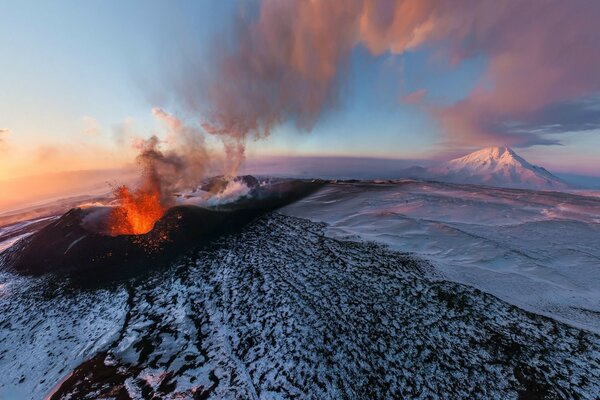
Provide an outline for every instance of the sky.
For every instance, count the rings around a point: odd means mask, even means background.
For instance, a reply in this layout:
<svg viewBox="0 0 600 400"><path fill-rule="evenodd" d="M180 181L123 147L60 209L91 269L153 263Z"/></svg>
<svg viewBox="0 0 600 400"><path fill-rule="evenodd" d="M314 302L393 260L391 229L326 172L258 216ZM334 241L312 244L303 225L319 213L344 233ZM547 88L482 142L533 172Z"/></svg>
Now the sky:
<svg viewBox="0 0 600 400"><path fill-rule="evenodd" d="M208 144L217 146L222 137L232 149L242 142L247 156L347 156L413 159L448 159L488 145L511 145L524 157L553 171L600 175L600 75L599 27L600 7L594 2L499 1L476 7L470 1L457 1L443 7L436 2L351 0L346 2L206 1L134 1L94 0L20 1L0 0L0 180L59 171L119 168L132 163L136 155L135 140L155 134L166 141L170 130L153 110L162 109L202 133L206 120L215 133L206 135Z"/></svg>

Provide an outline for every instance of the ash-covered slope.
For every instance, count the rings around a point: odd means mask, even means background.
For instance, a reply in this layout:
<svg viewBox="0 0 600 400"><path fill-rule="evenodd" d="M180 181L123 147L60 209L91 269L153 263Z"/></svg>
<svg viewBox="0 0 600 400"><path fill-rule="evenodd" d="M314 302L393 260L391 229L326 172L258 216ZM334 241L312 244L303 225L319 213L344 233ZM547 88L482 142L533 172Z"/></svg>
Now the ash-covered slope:
<svg viewBox="0 0 600 400"><path fill-rule="evenodd" d="M568 184L541 167L531 164L507 147L488 147L450 161L443 165L424 169L413 169L409 172L415 177L437 180L445 182L476 184L511 188L555 190L568 188Z"/></svg>
<svg viewBox="0 0 600 400"><path fill-rule="evenodd" d="M166 263L187 249L207 243L222 235L234 232L261 215L297 200L313 192L324 184L318 181L283 180L264 187L258 187L258 181L252 177L242 177L243 181L255 184L248 194L231 203L216 207L207 208L190 205L181 205L170 208L156 223L151 231L145 234L112 236L106 233L105 226L110 207L75 208L31 235L21 239L6 251L0 253L0 268L32 275L38 275L51 272L84 272L88 278L95 279L126 270L133 272L134 267L151 263ZM214 181L223 186L227 184Z"/></svg>
<svg viewBox="0 0 600 400"><path fill-rule="evenodd" d="M596 398L600 390L600 337L521 310L473 288L441 280L428 264L376 244L347 242L326 237L325 225L272 213L249 225L242 233L228 237L172 265L109 289L77 291L52 276L32 287L15 283L0 299L0 313L6 320L0 326L0 398L41 398L52 389L49 399L144 398L253 399L266 398L346 399L419 398Z"/></svg>

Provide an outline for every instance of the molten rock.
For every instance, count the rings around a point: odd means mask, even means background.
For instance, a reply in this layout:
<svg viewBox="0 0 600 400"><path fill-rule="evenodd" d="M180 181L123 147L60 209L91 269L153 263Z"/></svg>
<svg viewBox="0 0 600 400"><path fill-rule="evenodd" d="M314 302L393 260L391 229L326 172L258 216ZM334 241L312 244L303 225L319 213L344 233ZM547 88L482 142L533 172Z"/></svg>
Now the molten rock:
<svg viewBox="0 0 600 400"><path fill-rule="evenodd" d="M120 186L115 190L115 194L119 202L118 206L113 208L109 216L109 228L110 234L114 236L130 234L144 234L152 230L155 224L165 214L165 208L161 203L161 196L159 191L155 190L148 190L144 188L134 191L132 191L125 186Z"/></svg>
<svg viewBox="0 0 600 400"><path fill-rule="evenodd" d="M117 271L116 267L127 267L127 269L142 265L147 267L158 261L171 259L187 249L206 243L220 236L237 230L259 216L288 204L313 192L322 186L322 182L294 181L283 181L264 187L256 187L253 196L246 196L235 202L215 209L192 206L178 206L168 209L148 233L137 235L114 235L111 218L114 214L114 208L100 207L86 209L76 208L71 210L54 222L32 235L23 239L0 256L8 268L22 273L37 275L55 271L66 272L84 271L101 268L101 271L112 273Z"/></svg>

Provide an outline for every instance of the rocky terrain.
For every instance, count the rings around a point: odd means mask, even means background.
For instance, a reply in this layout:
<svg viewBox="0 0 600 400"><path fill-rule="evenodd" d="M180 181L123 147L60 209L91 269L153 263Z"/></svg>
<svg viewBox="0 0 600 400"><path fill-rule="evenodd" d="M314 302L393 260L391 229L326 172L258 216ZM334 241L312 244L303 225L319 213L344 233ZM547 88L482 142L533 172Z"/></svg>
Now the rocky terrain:
<svg viewBox="0 0 600 400"><path fill-rule="evenodd" d="M0 379L0 397L68 399L125 398L426 398L439 395L455 398L597 398L600 391L600 336L524 311L470 287L445 281L427 263L376 244L335 240L324 235L325 225L276 213L265 216L238 233L191 253L169 267L159 266L127 281L81 288L76 281L57 277L19 278L7 274L0 276L0 363L3 373Z"/></svg>

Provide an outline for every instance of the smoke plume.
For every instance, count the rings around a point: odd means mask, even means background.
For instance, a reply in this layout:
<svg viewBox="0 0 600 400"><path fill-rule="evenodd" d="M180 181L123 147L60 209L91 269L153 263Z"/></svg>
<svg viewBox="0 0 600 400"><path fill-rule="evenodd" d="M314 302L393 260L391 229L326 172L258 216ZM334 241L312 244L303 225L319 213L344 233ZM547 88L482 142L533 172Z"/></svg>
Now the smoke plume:
<svg viewBox="0 0 600 400"><path fill-rule="evenodd" d="M234 171L243 157L244 144L247 139L267 136L277 124L290 120L302 129L310 130L317 119L335 103L337 89L353 47L363 45L375 56L387 53L397 54L425 46L441 48L451 63L460 63L463 59L482 54L488 58L488 65L481 83L464 99L448 106L425 105L437 119L451 144L462 145L497 144L526 145L555 143L534 130L515 129L521 124L529 126L543 123L544 109L600 91L600 53L597 48L600 38L597 22L600 17L600 3L588 1L532 1L502 0L496 1L370 0L287 1L263 0L255 16L241 19L232 45L220 47L215 56L217 66L210 80L208 92L185 94L189 104L198 104L207 94L211 104L204 130L222 137Z"/></svg>
<svg viewBox="0 0 600 400"><path fill-rule="evenodd" d="M211 165L208 150L204 141L204 134L200 129L185 125L179 119L159 108L154 108L152 112L156 118L163 122L167 129L166 139L160 140L155 134L147 139L135 139L133 144L138 153L136 159L141 171L141 178L136 190L141 194L153 193L163 207L169 207L173 201L173 194L181 190L197 187L207 175ZM124 190L131 192L131 190L125 187L116 188L125 194Z"/></svg>
<svg viewBox="0 0 600 400"><path fill-rule="evenodd" d="M203 132L198 128L184 124L182 121L160 108L154 108L152 111L155 117L164 123L167 128L167 135L164 141L165 151L160 150L161 143L155 135L148 140L140 142L138 147L140 151L138 159L145 168L152 168L162 183L161 191L165 194L195 186L206 176L211 168L210 152L206 144Z"/></svg>

